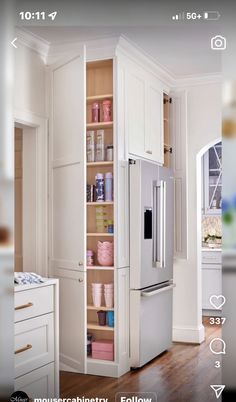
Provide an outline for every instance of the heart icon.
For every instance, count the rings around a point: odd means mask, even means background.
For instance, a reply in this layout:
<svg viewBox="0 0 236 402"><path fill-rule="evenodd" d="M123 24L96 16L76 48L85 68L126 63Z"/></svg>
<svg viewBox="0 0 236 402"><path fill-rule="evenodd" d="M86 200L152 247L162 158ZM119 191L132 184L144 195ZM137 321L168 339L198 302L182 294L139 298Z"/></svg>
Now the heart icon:
<svg viewBox="0 0 236 402"><path fill-rule="evenodd" d="M212 295L210 298L210 302L212 306L216 309L221 309L221 307L225 304L226 300L224 296L222 295Z"/></svg>

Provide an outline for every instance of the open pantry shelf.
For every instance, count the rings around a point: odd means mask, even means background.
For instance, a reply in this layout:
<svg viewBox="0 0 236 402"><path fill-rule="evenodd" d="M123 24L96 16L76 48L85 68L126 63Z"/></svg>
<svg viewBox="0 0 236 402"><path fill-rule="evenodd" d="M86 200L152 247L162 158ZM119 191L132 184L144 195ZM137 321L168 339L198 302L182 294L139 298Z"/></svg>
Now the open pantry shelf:
<svg viewBox="0 0 236 402"><path fill-rule="evenodd" d="M105 326L99 325L95 323L88 323L87 325L87 329L93 330L108 331L109 331L113 332L114 331L114 327L110 327L106 325Z"/></svg>
<svg viewBox="0 0 236 402"><path fill-rule="evenodd" d="M90 271L95 270L106 271L110 271L114 270L114 266L87 266L87 270L92 270Z"/></svg>
<svg viewBox="0 0 236 402"><path fill-rule="evenodd" d="M98 311L98 310L107 311L114 311L114 308L109 308L104 306L96 307L92 305L87 305L87 309L89 310L93 310Z"/></svg>
<svg viewBox="0 0 236 402"><path fill-rule="evenodd" d="M97 95L87 96L87 102L89 103L95 101L101 101L107 99L111 99L113 98L113 94L103 94L101 95Z"/></svg>
<svg viewBox="0 0 236 402"><path fill-rule="evenodd" d="M111 122L105 122L91 123L87 123L87 129L99 129L108 128L112 128L113 124L113 121L109 121Z"/></svg>
<svg viewBox="0 0 236 402"><path fill-rule="evenodd" d="M87 206L110 206L114 205L114 204L113 200L112 202L105 201L103 202L87 202Z"/></svg>
<svg viewBox="0 0 236 402"><path fill-rule="evenodd" d="M87 236L94 237L113 237L114 235L114 233L87 233Z"/></svg>
<svg viewBox="0 0 236 402"><path fill-rule="evenodd" d="M101 161L99 162L89 162L87 163L87 167L98 167L102 166L104 167L113 166L113 161Z"/></svg>

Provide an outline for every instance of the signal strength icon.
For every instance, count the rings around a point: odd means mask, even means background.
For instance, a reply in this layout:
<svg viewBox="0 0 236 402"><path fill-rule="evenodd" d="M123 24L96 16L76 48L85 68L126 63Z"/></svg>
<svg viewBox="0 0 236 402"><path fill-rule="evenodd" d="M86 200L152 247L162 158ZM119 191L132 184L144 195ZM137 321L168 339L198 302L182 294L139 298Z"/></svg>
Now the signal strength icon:
<svg viewBox="0 0 236 402"><path fill-rule="evenodd" d="M181 14L177 14L172 16L172 20L181 20Z"/></svg>

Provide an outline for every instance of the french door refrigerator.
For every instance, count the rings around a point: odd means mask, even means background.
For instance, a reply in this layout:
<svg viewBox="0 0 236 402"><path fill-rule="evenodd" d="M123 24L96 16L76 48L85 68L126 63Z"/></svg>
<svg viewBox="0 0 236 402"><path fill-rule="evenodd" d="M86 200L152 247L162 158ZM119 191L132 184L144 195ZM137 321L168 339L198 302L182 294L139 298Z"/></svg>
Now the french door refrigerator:
<svg viewBox="0 0 236 402"><path fill-rule="evenodd" d="M172 170L143 160L130 160L129 169L130 191L130 347L131 367L141 367L171 346L172 338L172 314L173 278L173 250L174 228L174 183Z"/></svg>

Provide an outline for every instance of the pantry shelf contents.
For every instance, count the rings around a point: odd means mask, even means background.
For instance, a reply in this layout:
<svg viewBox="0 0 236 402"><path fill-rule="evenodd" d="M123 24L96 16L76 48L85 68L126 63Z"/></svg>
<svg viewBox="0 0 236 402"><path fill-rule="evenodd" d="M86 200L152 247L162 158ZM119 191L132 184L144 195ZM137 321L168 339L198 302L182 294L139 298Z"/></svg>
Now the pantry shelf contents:
<svg viewBox="0 0 236 402"><path fill-rule="evenodd" d="M87 324L87 355L99 361L114 361L115 328L114 305L114 289L115 285L114 264L114 244L115 240L114 229L114 206L113 191L116 178L113 171L114 161L113 145L114 141L112 112L113 106L113 62L112 60L98 63L88 63L87 70L87 86L87 128L86 132L87 178L87 237Z"/></svg>

